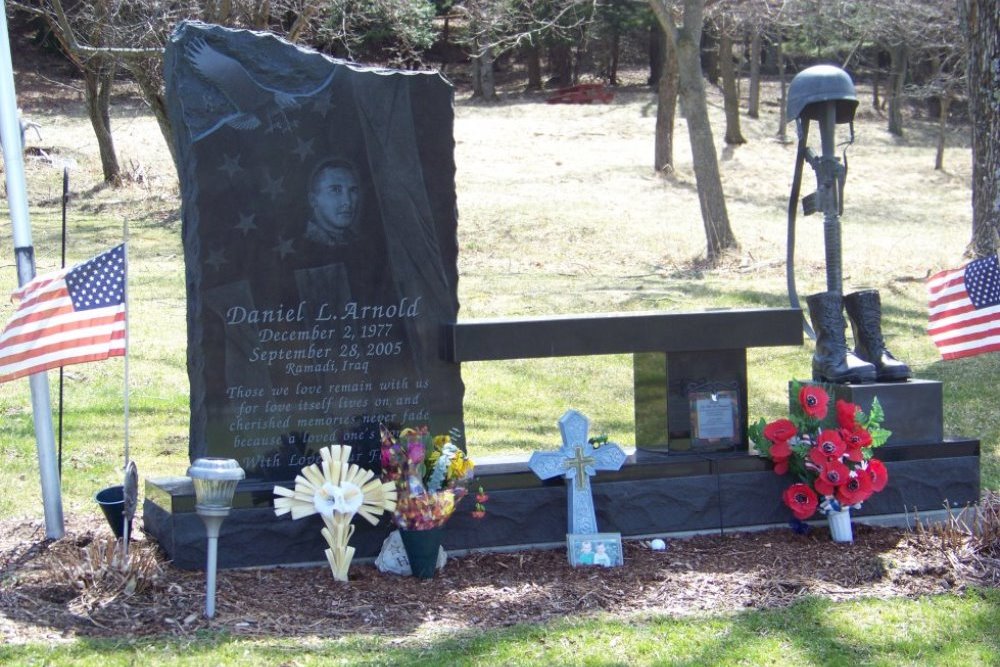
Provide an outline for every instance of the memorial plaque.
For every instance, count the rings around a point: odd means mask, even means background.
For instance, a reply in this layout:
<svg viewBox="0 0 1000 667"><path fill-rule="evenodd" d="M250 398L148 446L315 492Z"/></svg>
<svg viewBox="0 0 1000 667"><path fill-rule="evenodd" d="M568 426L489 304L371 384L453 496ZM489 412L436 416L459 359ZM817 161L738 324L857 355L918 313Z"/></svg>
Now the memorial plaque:
<svg viewBox="0 0 1000 667"><path fill-rule="evenodd" d="M739 416L738 411L739 406L737 392L733 391L716 391L714 392L694 392L690 393L692 433L692 444L696 448L700 445L722 444L729 445L738 441Z"/></svg>
<svg viewBox="0 0 1000 667"><path fill-rule="evenodd" d="M354 66L294 46L271 35L184 22L171 37L164 57L168 105L175 138L183 204L183 237L188 297L188 366L191 389L190 456L235 457L251 479L290 479L305 465L317 461L320 448L339 442L353 447L352 460L368 468L378 466L379 422L393 427L427 424L435 434L462 427L463 388L458 365L440 360L442 326L457 318L457 227L454 183L452 86L437 74L387 71Z"/></svg>

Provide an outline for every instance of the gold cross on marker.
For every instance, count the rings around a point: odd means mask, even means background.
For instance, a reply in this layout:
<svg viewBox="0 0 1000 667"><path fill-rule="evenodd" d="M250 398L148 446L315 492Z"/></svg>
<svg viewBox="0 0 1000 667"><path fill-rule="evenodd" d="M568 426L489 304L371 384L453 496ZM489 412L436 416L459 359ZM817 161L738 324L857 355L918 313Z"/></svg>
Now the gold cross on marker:
<svg viewBox="0 0 1000 667"><path fill-rule="evenodd" d="M587 476L586 471L586 466L593 465L597 461L592 457L583 455L583 451L582 446L578 445L575 449L575 453L574 457L565 459L562 466L566 469L575 469L576 489L584 490Z"/></svg>

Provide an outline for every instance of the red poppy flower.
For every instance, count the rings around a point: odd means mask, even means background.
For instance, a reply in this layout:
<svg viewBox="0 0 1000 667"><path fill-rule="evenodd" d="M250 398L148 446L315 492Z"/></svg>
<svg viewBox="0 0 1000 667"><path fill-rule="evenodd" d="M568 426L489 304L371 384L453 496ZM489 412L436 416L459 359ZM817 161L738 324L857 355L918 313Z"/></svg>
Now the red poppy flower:
<svg viewBox="0 0 1000 667"><path fill-rule="evenodd" d="M833 457L827 456L824 451L817 447L814 447L809 450L808 458L806 462L807 466L815 470L819 470L828 463L837 460Z"/></svg>
<svg viewBox="0 0 1000 667"><path fill-rule="evenodd" d="M840 436L844 441L848 449L858 449L870 446L872 442L872 436L867 430L856 425L854 428L842 428L838 431Z"/></svg>
<svg viewBox="0 0 1000 667"><path fill-rule="evenodd" d="M774 462L774 472L778 475L783 475L787 473L789 468L789 464L787 459L783 459Z"/></svg>
<svg viewBox="0 0 1000 667"><path fill-rule="evenodd" d="M815 482L816 491L824 495L833 495L835 489L844 484L850 479L850 472L846 465L838 461L834 460L829 462L820 469L819 475Z"/></svg>
<svg viewBox="0 0 1000 667"><path fill-rule="evenodd" d="M818 498L816 494L807 484L801 483L797 483L788 487L783 494L783 501L791 510L794 516L800 520L805 520L815 513L818 503Z"/></svg>
<svg viewBox="0 0 1000 667"><path fill-rule="evenodd" d="M771 442L787 441L797 434L796 428L793 422L788 419L779 419L766 425L763 431L764 436Z"/></svg>
<svg viewBox="0 0 1000 667"><path fill-rule="evenodd" d="M836 402L837 423L840 428L849 429L853 429L856 425L856 418L860 408L858 405L839 399Z"/></svg>
<svg viewBox="0 0 1000 667"><path fill-rule="evenodd" d="M787 460L792 454L792 449L787 441L777 441L779 442L774 442L770 450L770 455L772 459L776 461L783 460Z"/></svg>
<svg viewBox="0 0 1000 667"><path fill-rule="evenodd" d="M888 478L888 472L884 465L880 460L872 458L867 463L867 470L871 477L872 481L872 488L873 492L879 492L883 490L887 484Z"/></svg>
<svg viewBox="0 0 1000 667"><path fill-rule="evenodd" d="M862 462L864 459L864 455L862 449L858 448L848 448L846 451L845 456L847 460L858 463Z"/></svg>
<svg viewBox="0 0 1000 667"><path fill-rule="evenodd" d="M814 450L819 450L824 456L838 459L846 452L847 446L838 432L832 429L824 429L819 434Z"/></svg>
<svg viewBox="0 0 1000 667"><path fill-rule="evenodd" d="M822 388L814 386L803 386L799 393L799 402L806 416L815 419L821 420L826 417L828 410L829 396Z"/></svg>
<svg viewBox="0 0 1000 667"><path fill-rule="evenodd" d="M862 471L858 471L859 474L850 477L847 482L836 489L836 499L844 506L850 506L862 503L870 497L873 492L871 476Z"/></svg>

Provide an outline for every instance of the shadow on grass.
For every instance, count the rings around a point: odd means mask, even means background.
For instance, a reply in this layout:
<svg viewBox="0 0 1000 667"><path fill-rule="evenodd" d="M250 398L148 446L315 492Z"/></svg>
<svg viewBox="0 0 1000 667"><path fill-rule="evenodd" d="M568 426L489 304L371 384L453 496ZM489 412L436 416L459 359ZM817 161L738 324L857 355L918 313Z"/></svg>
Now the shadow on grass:
<svg viewBox="0 0 1000 667"><path fill-rule="evenodd" d="M1000 591L987 589L918 599L860 600L843 603L809 596L783 609L744 611L727 616L683 618L653 614L623 620L605 615L576 617L538 625L520 625L489 631L440 632L436 638L391 638L373 635L321 636L305 638L245 638L222 632L202 631L188 636L134 640L81 639L63 646L13 645L0 646L0 661L6 664L24 664L34 661L109 665L130 664L146 655L160 664L280 664L315 665L331 663L362 665L409 665L580 664L585 665L666 664L691 667L709 664L998 664L998 642L994 631L1000 621Z"/></svg>

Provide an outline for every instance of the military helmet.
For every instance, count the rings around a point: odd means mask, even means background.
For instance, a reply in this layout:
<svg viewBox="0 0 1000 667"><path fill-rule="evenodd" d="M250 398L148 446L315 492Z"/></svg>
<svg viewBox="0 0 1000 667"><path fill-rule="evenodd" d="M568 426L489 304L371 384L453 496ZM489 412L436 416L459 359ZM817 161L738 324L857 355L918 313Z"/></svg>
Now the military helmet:
<svg viewBox="0 0 1000 667"><path fill-rule="evenodd" d="M840 124L852 122L858 103L854 85L849 75L841 68L831 65L815 65L800 72L793 78L788 91L786 120L789 122L799 118L819 121L821 119L822 107L819 103L830 101L836 101L836 123Z"/></svg>

